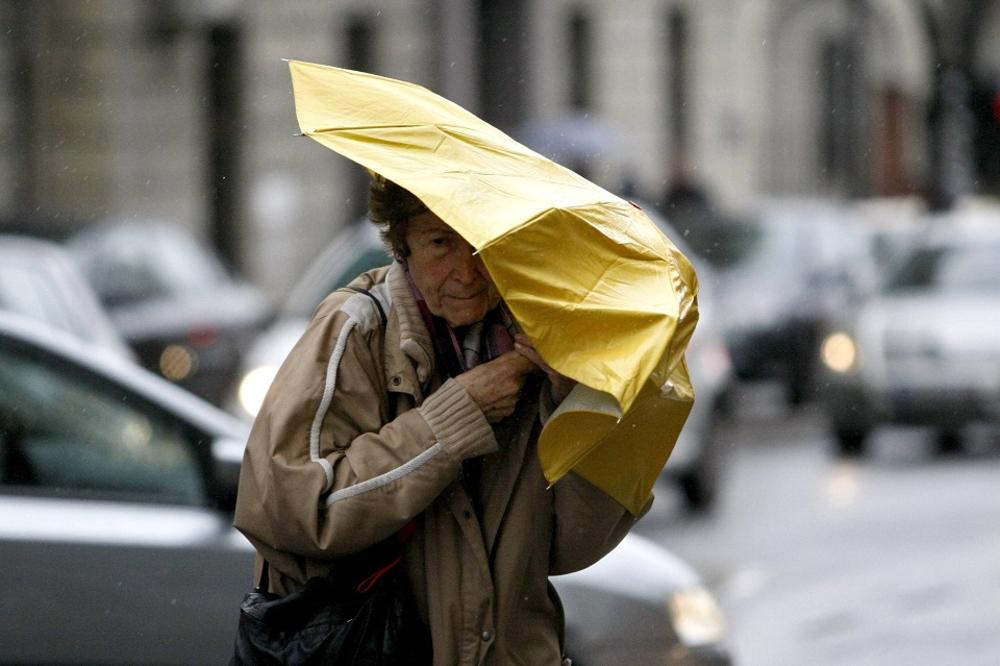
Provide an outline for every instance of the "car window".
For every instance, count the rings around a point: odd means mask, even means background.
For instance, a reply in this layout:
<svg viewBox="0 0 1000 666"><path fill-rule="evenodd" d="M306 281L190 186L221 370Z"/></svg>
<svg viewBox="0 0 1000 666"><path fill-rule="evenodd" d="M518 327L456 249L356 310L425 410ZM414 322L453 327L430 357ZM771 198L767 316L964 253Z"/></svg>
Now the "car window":
<svg viewBox="0 0 1000 666"><path fill-rule="evenodd" d="M205 504L206 494L194 448L182 426L122 389L87 372L32 349L0 343L0 483L9 491L13 486L27 492L69 496L110 497L184 504Z"/></svg>
<svg viewBox="0 0 1000 666"><path fill-rule="evenodd" d="M8 261L0 264L0 307L46 323L51 326L75 334L79 333L68 313L68 306L61 298L58 286L43 272L38 269Z"/></svg>
<svg viewBox="0 0 1000 666"><path fill-rule="evenodd" d="M76 251L94 288L105 303L112 306L147 299L194 292L226 280L225 271L217 259L185 232L173 227L116 228L105 236L94 239L86 238L76 247Z"/></svg>
<svg viewBox="0 0 1000 666"><path fill-rule="evenodd" d="M909 290L932 289L951 292L972 292L985 290L1000 291L1000 247L984 246L936 247L918 250L905 261L887 283L887 291L893 292Z"/></svg>
<svg viewBox="0 0 1000 666"><path fill-rule="evenodd" d="M750 274L782 280L786 280L799 269L799 236L793 226L787 223L767 222L750 223L731 227L724 241L732 260L731 267L741 274Z"/></svg>
<svg viewBox="0 0 1000 666"><path fill-rule="evenodd" d="M971 247L947 254L940 268L937 282L942 290L953 291L970 291L991 290L995 292L1000 290L1000 248L986 247Z"/></svg>
<svg viewBox="0 0 1000 666"><path fill-rule="evenodd" d="M352 280L363 272L385 265L390 261L386 253L381 247L366 249L351 262L342 268L331 267L331 273L327 281L316 284L315 289L307 295L301 294L289 304L288 313L296 317L308 318L323 299L333 291L345 286Z"/></svg>

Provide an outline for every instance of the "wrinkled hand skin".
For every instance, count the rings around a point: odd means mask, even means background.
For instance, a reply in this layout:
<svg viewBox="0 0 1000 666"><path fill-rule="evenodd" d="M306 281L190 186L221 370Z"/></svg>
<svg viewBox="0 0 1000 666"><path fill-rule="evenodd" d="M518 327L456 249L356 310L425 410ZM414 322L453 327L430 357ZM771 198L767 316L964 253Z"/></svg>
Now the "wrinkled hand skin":
<svg viewBox="0 0 1000 666"><path fill-rule="evenodd" d="M528 376L539 369L538 365L525 355L516 351L509 351L491 361L481 364L470 370L459 375L455 378L479 406L490 423L496 423L512 414L516 406L523 386Z"/></svg>
<svg viewBox="0 0 1000 666"><path fill-rule="evenodd" d="M523 334L515 334L515 351L523 355L548 375L551 387L551 396L556 405L560 404L576 384L577 382L559 373L545 363L533 346L530 340Z"/></svg>

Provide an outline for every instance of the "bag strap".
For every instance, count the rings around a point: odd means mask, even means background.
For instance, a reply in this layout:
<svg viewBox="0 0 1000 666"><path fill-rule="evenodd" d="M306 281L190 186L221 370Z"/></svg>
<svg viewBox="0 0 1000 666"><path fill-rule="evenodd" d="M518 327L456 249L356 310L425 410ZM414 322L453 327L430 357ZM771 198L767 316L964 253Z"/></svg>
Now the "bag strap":
<svg viewBox="0 0 1000 666"><path fill-rule="evenodd" d="M393 569L403 560L404 552L402 549L399 554L392 561L380 568L357 584L357 591L363 593L367 592L386 574ZM380 300L369 291L361 288L347 286L339 289L339 291L348 291L364 295L370 298L377 308L382 326L385 327L387 323L387 316ZM400 544L403 548L412 538L416 530L416 520L411 520L399 530L396 536ZM263 558L263 563L261 573L256 589L267 593L269 585L269 561Z"/></svg>
<svg viewBox="0 0 1000 666"><path fill-rule="evenodd" d="M341 288L340 291L348 291L364 295L370 298L374 302L379 314L382 326L385 327L387 323L387 316L380 300L373 294L369 291L361 288L347 286Z"/></svg>
<svg viewBox="0 0 1000 666"><path fill-rule="evenodd" d="M269 563L267 559L262 558L263 563L260 577L254 590L265 593L268 592L269 584Z"/></svg>

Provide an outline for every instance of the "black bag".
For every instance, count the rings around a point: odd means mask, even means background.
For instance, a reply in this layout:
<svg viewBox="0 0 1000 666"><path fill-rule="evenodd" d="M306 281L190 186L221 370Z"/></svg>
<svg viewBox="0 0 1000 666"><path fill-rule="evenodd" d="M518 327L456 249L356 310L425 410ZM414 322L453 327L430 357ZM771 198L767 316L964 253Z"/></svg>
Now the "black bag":
<svg viewBox="0 0 1000 666"><path fill-rule="evenodd" d="M302 589L282 597L267 592L268 565L265 561L261 585L246 595L241 605L234 655L229 666L347 666L385 666L431 664L430 634L417 613L407 577L400 556L359 583L358 578L342 571L330 576L311 578Z"/></svg>

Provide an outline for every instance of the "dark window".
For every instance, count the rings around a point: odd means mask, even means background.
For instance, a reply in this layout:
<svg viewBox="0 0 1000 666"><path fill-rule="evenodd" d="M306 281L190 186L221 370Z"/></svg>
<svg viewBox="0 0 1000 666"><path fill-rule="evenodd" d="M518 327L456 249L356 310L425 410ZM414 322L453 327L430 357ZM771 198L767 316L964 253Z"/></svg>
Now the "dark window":
<svg viewBox="0 0 1000 666"><path fill-rule="evenodd" d="M529 60L527 50L527 20L524 0L478 0L479 63L479 97L481 104L481 117L504 130L513 130L524 120L526 111L527 78L529 70Z"/></svg>
<svg viewBox="0 0 1000 666"><path fill-rule="evenodd" d="M868 125L862 118L864 111L861 105L858 48L856 43L849 37L840 36L825 40L819 48L819 75L818 123L820 140L818 169L829 188L862 192L866 190L870 176L865 167L869 159L864 153L871 149L867 142L857 139L866 135Z"/></svg>
<svg viewBox="0 0 1000 666"><path fill-rule="evenodd" d="M36 112L35 101L36 72L39 55L34 45L39 39L37 25L41 9L34 2L3 3L6 36L0 49L0 55L6 63L6 74L10 82L7 104L10 121L1 133L0 148L9 156L17 156L15 162L11 162L9 174L13 178L6 185L12 192L12 211L18 215L29 215L36 210L37 202Z"/></svg>
<svg viewBox="0 0 1000 666"><path fill-rule="evenodd" d="M592 55L593 51L592 38L592 27L589 19L579 8L572 12L568 24L568 37L567 41L570 81L569 98L569 105L573 108L579 110L589 109L593 104L591 87L593 76Z"/></svg>
<svg viewBox="0 0 1000 666"><path fill-rule="evenodd" d="M207 113L209 158L208 163L210 216L213 244L231 266L239 266L239 248L238 193L240 148L242 137L242 96L243 84L240 30L232 25L220 24L209 28L207 75L208 102Z"/></svg>
<svg viewBox="0 0 1000 666"><path fill-rule="evenodd" d="M355 15L348 18L345 32L347 52L346 57L347 67L351 69L370 72L374 70L375 64L374 50L375 34L375 29L371 18L366 15Z"/></svg>
<svg viewBox="0 0 1000 666"><path fill-rule="evenodd" d="M375 50L376 29L373 20L368 14L357 14L349 17L345 29L344 41L346 49L344 61L349 69L374 73L377 69ZM349 219L354 220L361 218L367 212L367 193L369 178L365 169L351 161L347 166L349 170L348 183L349 191L346 206ZM338 221L345 210L337 210L336 214Z"/></svg>
<svg viewBox="0 0 1000 666"><path fill-rule="evenodd" d="M673 152L681 160L686 159L688 148L688 127L687 116L688 112L689 42L689 24L686 12L678 7L667 12L667 41L668 73L667 89L669 96L669 135Z"/></svg>
<svg viewBox="0 0 1000 666"><path fill-rule="evenodd" d="M981 187L984 191L994 194L1000 194L1000 84L992 85L979 84L973 90L971 97L974 126L974 138L973 145L975 156L975 170Z"/></svg>
<svg viewBox="0 0 1000 666"><path fill-rule="evenodd" d="M115 385L33 349L0 344L0 483L5 489L45 495L135 500L194 505L207 503L203 479L190 435L175 421Z"/></svg>
<svg viewBox="0 0 1000 666"><path fill-rule="evenodd" d="M840 152L838 137L839 131L838 122L842 120L846 110L838 105L838 88L842 51L836 40L825 40L820 51L820 76L821 96L819 110L820 141L819 164L820 171L827 180L832 180L839 172L839 166L843 161Z"/></svg>

